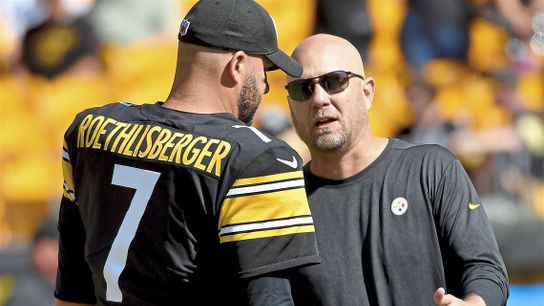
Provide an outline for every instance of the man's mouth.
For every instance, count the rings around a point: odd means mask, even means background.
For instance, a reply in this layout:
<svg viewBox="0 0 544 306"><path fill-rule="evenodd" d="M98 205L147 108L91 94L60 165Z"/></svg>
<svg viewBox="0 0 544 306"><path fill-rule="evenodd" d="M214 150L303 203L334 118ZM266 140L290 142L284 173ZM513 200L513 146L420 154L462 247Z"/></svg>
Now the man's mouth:
<svg viewBox="0 0 544 306"><path fill-rule="evenodd" d="M314 121L314 126L319 128L328 126L337 121L338 121L338 119L334 117L321 117Z"/></svg>

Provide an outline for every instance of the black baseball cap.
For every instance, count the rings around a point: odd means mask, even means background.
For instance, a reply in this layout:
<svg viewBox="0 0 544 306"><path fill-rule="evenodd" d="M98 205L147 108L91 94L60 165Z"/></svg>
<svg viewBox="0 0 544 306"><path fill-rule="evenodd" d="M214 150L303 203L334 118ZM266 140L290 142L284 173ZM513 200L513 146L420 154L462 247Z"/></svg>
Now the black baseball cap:
<svg viewBox="0 0 544 306"><path fill-rule="evenodd" d="M300 64L278 48L276 27L272 18L265 9L254 0L199 0L190 10L182 22L178 36L180 41L208 47L213 47L231 50L240 50L252 55L264 55L273 65L269 70L281 69L286 73L294 77L299 77L302 73L302 68Z"/></svg>

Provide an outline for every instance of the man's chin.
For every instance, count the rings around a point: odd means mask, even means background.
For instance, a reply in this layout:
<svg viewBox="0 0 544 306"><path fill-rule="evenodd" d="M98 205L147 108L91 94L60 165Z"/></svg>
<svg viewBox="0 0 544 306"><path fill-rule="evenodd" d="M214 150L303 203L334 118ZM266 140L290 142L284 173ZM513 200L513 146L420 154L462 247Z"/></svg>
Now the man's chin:
<svg viewBox="0 0 544 306"><path fill-rule="evenodd" d="M342 149L346 141L341 137L337 135L327 134L329 135L322 135L318 137L314 138L313 143L315 148L321 151L326 152L334 152Z"/></svg>

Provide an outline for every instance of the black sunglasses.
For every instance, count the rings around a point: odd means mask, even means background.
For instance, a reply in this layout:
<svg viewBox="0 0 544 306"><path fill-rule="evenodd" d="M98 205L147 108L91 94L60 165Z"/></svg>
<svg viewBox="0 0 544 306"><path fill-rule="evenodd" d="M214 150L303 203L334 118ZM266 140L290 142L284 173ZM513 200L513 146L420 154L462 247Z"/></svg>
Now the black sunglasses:
<svg viewBox="0 0 544 306"><path fill-rule="evenodd" d="M295 80L288 83L285 87L287 90L290 98L296 101L306 101L313 95L315 84L319 84L328 94L336 94L346 89L349 85L349 78L353 77L357 77L364 80L363 76L347 71L334 71L323 75L312 78Z"/></svg>

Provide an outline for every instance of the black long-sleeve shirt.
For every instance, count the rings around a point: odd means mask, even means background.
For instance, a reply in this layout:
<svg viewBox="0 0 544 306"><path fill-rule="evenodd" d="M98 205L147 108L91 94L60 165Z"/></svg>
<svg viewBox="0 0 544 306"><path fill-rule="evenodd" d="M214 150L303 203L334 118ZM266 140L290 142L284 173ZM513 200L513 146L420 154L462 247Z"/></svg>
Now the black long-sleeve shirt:
<svg viewBox="0 0 544 306"><path fill-rule="evenodd" d="M321 289L328 305L433 305L433 294L438 287L445 287L447 292L461 298L472 293L480 295L489 306L504 305L508 296L508 286L507 273L482 203L461 164L448 150L436 145L413 145L397 139L390 139L388 146L375 162L359 173L344 180L329 180L317 177L310 172L308 164L305 168L306 188L315 225L322 265L327 278Z"/></svg>

